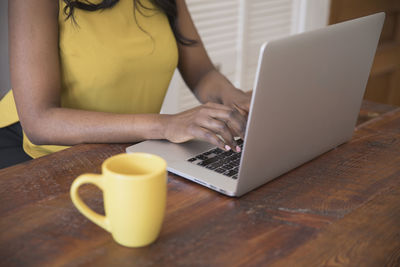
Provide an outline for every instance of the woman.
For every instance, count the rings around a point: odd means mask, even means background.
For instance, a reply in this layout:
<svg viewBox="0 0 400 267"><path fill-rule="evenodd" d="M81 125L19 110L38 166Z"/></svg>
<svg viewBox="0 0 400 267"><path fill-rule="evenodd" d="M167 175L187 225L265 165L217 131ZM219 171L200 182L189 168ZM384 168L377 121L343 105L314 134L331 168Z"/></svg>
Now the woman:
<svg viewBox="0 0 400 267"><path fill-rule="evenodd" d="M204 140L226 150L240 151L233 137L244 135L250 99L250 95L238 90L222 75L212 65L193 23L184 0L58 0L11 0L9 4L9 29L10 65L13 94L24 133L24 149L33 159L78 143L116 143L135 142L148 139L166 139L172 142L179 143L194 139ZM170 80L176 66L189 87L201 102L202 106L174 115L158 115ZM8 98L13 99L10 92Z"/></svg>

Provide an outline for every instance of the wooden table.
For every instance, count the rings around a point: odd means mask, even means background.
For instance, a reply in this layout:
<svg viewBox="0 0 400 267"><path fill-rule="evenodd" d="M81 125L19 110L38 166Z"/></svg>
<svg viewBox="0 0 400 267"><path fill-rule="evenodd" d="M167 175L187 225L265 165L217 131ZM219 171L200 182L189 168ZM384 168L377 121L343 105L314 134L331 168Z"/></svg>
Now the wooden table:
<svg viewBox="0 0 400 267"><path fill-rule="evenodd" d="M286 174L254 191L240 198L229 198L171 174L169 175L167 212L161 235L155 243L145 248L131 249L120 246L113 241L110 235L82 216L74 207L69 196L69 189L74 178L85 172L99 172L102 161L110 156L124 151L126 145L80 145L70 149L0 171L0 266L183 266L338 266L400 266L400 108L364 102L359 121L359 125L351 141ZM103 204L99 189L89 185L82 188L81 193L91 207L100 212Z"/></svg>

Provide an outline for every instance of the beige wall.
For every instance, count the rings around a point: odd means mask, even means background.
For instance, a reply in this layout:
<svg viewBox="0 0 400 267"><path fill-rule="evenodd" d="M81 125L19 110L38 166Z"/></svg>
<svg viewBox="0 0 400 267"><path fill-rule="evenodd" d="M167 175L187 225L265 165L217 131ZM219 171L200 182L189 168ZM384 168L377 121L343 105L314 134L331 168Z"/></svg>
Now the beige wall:
<svg viewBox="0 0 400 267"><path fill-rule="evenodd" d="M7 16L8 10L8 0L0 0L0 100L6 92L10 89L9 67L8 48L8 14Z"/></svg>

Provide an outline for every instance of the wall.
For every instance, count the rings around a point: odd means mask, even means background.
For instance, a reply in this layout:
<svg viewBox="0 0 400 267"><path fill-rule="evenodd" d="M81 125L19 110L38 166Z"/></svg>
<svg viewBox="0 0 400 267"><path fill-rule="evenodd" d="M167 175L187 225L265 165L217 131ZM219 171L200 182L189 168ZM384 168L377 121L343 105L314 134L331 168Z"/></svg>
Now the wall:
<svg viewBox="0 0 400 267"><path fill-rule="evenodd" d="M380 12L386 12L386 17L377 51L375 57L366 89L365 99L381 103L400 106L400 0L394 0L331 0L331 7L330 23L332 24L347 20Z"/></svg>
<svg viewBox="0 0 400 267"><path fill-rule="evenodd" d="M8 47L8 14L7 16L8 10L8 0L0 0L0 100L9 89L10 87L9 68Z"/></svg>

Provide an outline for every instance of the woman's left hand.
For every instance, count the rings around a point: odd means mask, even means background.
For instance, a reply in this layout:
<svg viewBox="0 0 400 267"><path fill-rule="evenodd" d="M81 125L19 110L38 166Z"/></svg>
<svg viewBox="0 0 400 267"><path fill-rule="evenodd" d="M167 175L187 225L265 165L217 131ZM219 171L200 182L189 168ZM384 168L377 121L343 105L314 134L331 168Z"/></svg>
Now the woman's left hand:
<svg viewBox="0 0 400 267"><path fill-rule="evenodd" d="M252 90L247 92L238 89L224 76L220 72L216 70L212 70L207 73L198 83L194 92L198 99L203 103L211 102L225 105L226 106L238 110L241 114L247 118L249 111L252 94Z"/></svg>
<svg viewBox="0 0 400 267"><path fill-rule="evenodd" d="M247 92L245 92L232 86L229 90L225 90L221 97L222 104L229 107L237 109L241 114L247 117L248 113L249 113L250 103L252 95L252 90Z"/></svg>

